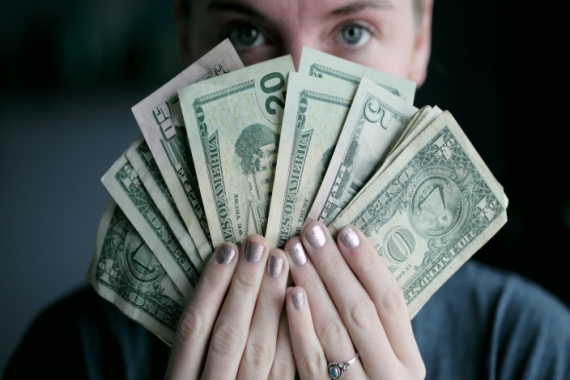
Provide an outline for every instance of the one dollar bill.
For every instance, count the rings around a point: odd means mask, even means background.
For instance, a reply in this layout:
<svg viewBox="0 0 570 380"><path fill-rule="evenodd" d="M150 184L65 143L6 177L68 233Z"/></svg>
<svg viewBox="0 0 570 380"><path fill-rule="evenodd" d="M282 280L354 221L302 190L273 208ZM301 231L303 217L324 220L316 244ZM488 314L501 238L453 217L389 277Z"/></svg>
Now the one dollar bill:
<svg viewBox="0 0 570 380"><path fill-rule="evenodd" d="M193 262L176 237L165 218L153 201L133 167L123 153L101 179L110 194L137 230L176 285L185 297L189 297L193 292L203 268L202 262Z"/></svg>
<svg viewBox="0 0 570 380"><path fill-rule="evenodd" d="M156 335L169 345L173 344L179 318L186 302L183 296L154 255L152 251L126 216L111 197L110 197L98 228L96 243L96 250L86 277L87 282L91 284L99 295L119 308L125 315L141 324L148 330Z"/></svg>
<svg viewBox="0 0 570 380"><path fill-rule="evenodd" d="M401 286L412 318L443 283L500 229L507 221L506 211L508 200L503 190L450 113L446 110L418 135L379 176L356 196L348 207L342 211L329 228L334 235L345 225L355 225L368 237Z"/></svg>

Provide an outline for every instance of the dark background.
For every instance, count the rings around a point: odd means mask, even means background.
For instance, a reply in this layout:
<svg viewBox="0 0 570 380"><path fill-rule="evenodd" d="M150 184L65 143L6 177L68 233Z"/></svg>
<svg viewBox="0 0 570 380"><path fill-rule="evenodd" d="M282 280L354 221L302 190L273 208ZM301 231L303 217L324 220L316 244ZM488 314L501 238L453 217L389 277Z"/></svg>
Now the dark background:
<svg viewBox="0 0 570 380"><path fill-rule="evenodd" d="M130 108L181 71L171 1L159 0L39 0L4 4L0 19L0 364L2 369L35 313L83 282L94 250L96 230L108 196L99 179L140 132ZM491 0L477 1L435 0L431 63L426 84L417 92L415 106L436 105L453 114L509 196L508 223L474 258L524 275L545 287L570 305L570 292L565 284L570 220L570 191L568 187L568 158L560 93L562 84L556 74L563 62L552 47L550 19L542 18L537 7L512 9Z"/></svg>

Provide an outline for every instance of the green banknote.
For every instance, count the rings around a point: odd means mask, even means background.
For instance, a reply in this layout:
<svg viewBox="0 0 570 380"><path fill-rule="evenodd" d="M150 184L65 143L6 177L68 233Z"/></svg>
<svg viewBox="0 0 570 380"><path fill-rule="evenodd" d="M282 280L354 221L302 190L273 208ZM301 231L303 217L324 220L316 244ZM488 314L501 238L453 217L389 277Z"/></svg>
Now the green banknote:
<svg viewBox="0 0 570 380"><path fill-rule="evenodd" d="M102 178L103 183L115 201L137 230L183 295L187 298L192 294L203 268L202 261L192 262L173 232L165 218L153 201L147 190L143 185L137 173L124 154L115 162Z"/></svg>
<svg viewBox="0 0 570 380"><path fill-rule="evenodd" d="M140 135L125 152L125 156L134 169L152 201L156 206L174 234L190 260L198 265L205 264L196 247L188 231L185 227L181 216L170 193L153 156L145 140L143 135Z"/></svg>
<svg viewBox="0 0 570 380"><path fill-rule="evenodd" d="M413 104L416 90L416 83L410 80L385 73L371 68L327 53L304 46L303 48L298 73L334 81L341 81L358 85L363 77L365 77L382 86L395 95L404 99L409 103Z"/></svg>
<svg viewBox="0 0 570 380"><path fill-rule="evenodd" d="M226 39L213 49L153 93L133 107L132 111L153 155L182 218L204 262L209 256L213 250L206 218L188 142L184 120L182 116L178 94L178 89L192 83L218 76L243 67L242 62L230 42Z"/></svg>
<svg viewBox="0 0 570 380"><path fill-rule="evenodd" d="M290 237L297 235L300 231L323 178L358 86L352 84L327 81L293 72L289 76L287 91L287 99L278 153L276 172L280 174L275 179L269 214L269 221L266 233L267 240L270 247L282 247Z"/></svg>
<svg viewBox="0 0 570 380"><path fill-rule="evenodd" d="M111 197L99 225L96 242L96 249L86 279L93 287L100 296L114 304L126 315L139 323L171 346L173 343L179 318L185 304L185 299L154 255L152 251L126 216Z"/></svg>
<svg viewBox="0 0 570 380"><path fill-rule="evenodd" d="M329 226L331 233L336 234L343 226L351 224L359 228L370 240L401 286L412 318L443 283L500 229L507 221L506 211L508 200L503 190L450 113L446 110L412 140L390 165L357 195Z"/></svg>
<svg viewBox="0 0 570 380"><path fill-rule="evenodd" d="M180 88L179 95L183 116L186 123L187 134L213 245L217 246L226 240L239 243L247 236L253 234L263 234L266 226L273 185L277 152L285 102L285 94L289 72L294 70L292 58L288 55L247 67L243 69Z"/></svg>
<svg viewBox="0 0 570 380"><path fill-rule="evenodd" d="M311 220L320 220L326 225L330 224L338 214L364 185L379 167L392 146L404 130L411 117L419 110L402 98L394 95L381 86L365 77L361 82L356 93L329 165L313 204L307 216Z"/></svg>

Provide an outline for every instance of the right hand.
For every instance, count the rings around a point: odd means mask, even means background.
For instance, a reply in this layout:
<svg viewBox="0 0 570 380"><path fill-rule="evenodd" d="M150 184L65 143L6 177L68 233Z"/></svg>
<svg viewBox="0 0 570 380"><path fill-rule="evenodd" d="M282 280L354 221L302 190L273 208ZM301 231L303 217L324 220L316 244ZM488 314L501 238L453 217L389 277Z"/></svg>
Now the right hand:
<svg viewBox="0 0 570 380"><path fill-rule="evenodd" d="M219 379L293 379L295 375L295 365L288 332L288 325L283 307L288 275L288 261L283 251L278 249L268 251L266 239L259 235L252 235L243 240L240 251L233 243L224 243L215 250L205 267L193 295L188 302L179 320L177 332L165 378L180 379L196 379L200 378Z"/></svg>

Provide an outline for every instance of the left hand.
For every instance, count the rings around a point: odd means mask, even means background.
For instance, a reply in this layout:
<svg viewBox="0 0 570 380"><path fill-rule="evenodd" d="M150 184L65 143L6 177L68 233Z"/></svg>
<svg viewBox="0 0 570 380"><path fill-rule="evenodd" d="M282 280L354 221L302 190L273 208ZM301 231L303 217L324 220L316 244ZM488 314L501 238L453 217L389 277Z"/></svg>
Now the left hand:
<svg viewBox="0 0 570 380"><path fill-rule="evenodd" d="M290 255L290 272L296 286L287 289L286 304L295 361L301 379L326 378L335 378L327 368L327 364L332 362L343 363L349 361L353 364L345 371L336 371L344 379L424 379L425 367L415 340L405 300L399 285L370 242L354 227L348 226L339 231L338 242L334 240L326 227L321 222L313 221L304 227L300 237L295 237L288 241L284 249Z"/></svg>

